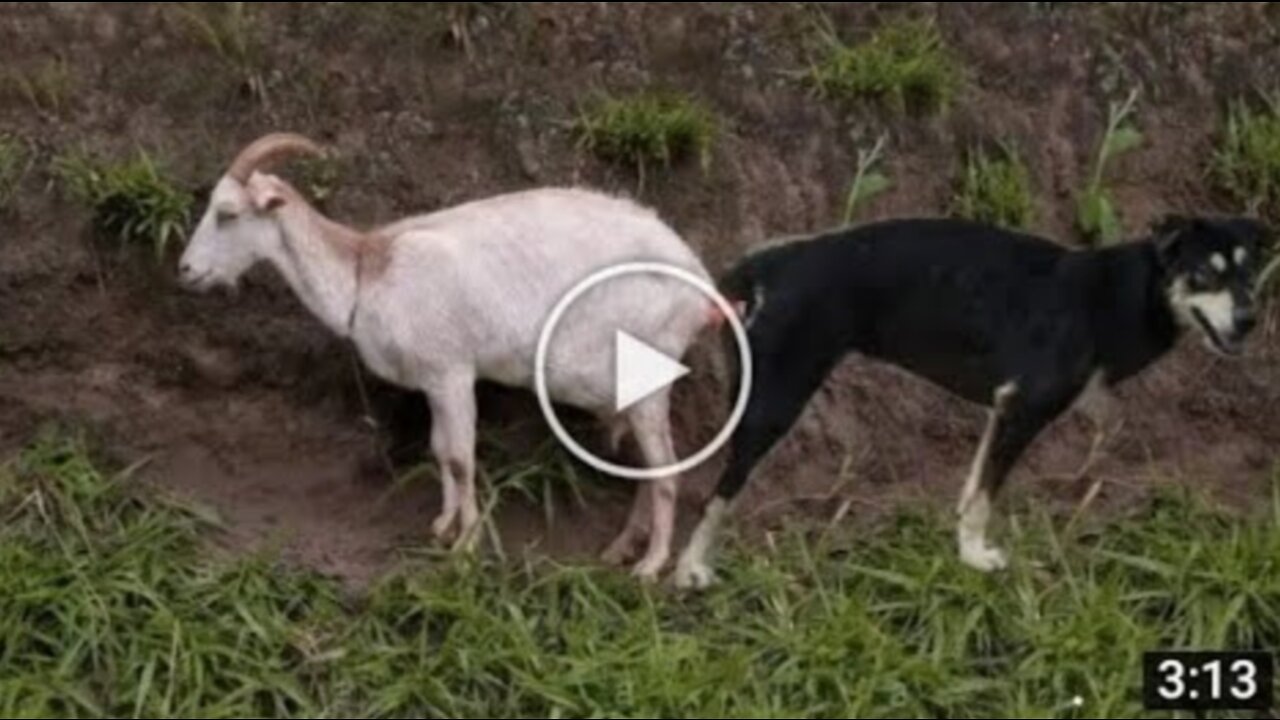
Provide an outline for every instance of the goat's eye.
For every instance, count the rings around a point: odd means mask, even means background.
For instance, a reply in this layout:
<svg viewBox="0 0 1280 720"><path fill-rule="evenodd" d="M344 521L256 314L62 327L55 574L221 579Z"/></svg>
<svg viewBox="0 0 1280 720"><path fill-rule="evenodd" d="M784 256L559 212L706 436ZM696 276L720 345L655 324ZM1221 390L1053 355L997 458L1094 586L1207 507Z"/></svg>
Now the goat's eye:
<svg viewBox="0 0 1280 720"><path fill-rule="evenodd" d="M216 211L215 218L217 225L222 226L234 221L237 217L235 213L227 210Z"/></svg>

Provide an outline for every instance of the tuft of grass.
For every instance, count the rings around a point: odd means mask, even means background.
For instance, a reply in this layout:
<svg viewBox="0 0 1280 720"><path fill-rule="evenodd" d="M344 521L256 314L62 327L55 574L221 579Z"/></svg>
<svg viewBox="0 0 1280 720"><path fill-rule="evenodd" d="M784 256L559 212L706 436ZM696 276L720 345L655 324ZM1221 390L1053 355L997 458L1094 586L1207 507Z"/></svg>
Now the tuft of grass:
<svg viewBox="0 0 1280 720"><path fill-rule="evenodd" d="M1242 101L1234 102L1229 109L1221 139L1212 161L1211 169L1214 181L1236 201L1246 206L1249 212L1259 212L1274 215L1280 208L1280 96L1268 96L1264 108L1255 108Z"/></svg>
<svg viewBox="0 0 1280 720"><path fill-rule="evenodd" d="M47 433L0 472L0 575L0 717L213 717L311 715L320 705L305 690L306 679L322 666L314 652L338 606L331 585L276 567L262 559L213 561L200 553L199 534L210 529L198 514L151 498L134 478L136 467L106 474L92 462L85 444L75 436Z"/></svg>
<svg viewBox="0 0 1280 720"><path fill-rule="evenodd" d="M847 46L832 28L826 26L821 33L825 54L812 70L812 80L824 96L842 101L870 100L882 103L900 112L911 111L930 114L946 111L963 84L963 71L960 62L951 52L936 25L930 21L898 18L889 22L861 44Z"/></svg>
<svg viewBox="0 0 1280 720"><path fill-rule="evenodd" d="M858 167L853 181L847 194L843 222L847 225L853 222L864 205L892 187L892 181L880 168L888 138L887 135L881 135L870 149L858 149Z"/></svg>
<svg viewBox="0 0 1280 720"><path fill-rule="evenodd" d="M622 97L605 97L581 113L575 128L583 146L604 160L624 163L635 167L643 180L648 168L657 165L666 167L691 157L697 158L704 170L710 165L713 144L718 134L719 124L713 112L698 100L683 94L664 92L644 92Z"/></svg>
<svg viewBox="0 0 1280 720"><path fill-rule="evenodd" d="M65 154L54 161L54 172L64 190L71 198L92 211L94 228L102 236L113 238L125 246L148 246L160 260L173 244L184 241L189 229L194 197L162 172L150 155L140 151L131 159L121 162L104 162L87 153L78 151Z"/></svg>
<svg viewBox="0 0 1280 720"><path fill-rule="evenodd" d="M321 157L309 157L299 159L299 186L304 193L313 203L322 206L330 200L342 182L345 168L339 159L334 154L327 154Z"/></svg>
<svg viewBox="0 0 1280 720"><path fill-rule="evenodd" d="M1135 89L1123 103L1112 102L1109 107L1108 124L1095 159L1089 182L1077 201L1077 228L1090 243L1112 244L1123 238L1123 221L1115 206L1106 183L1106 171L1109 165L1121 156L1138 148L1144 140L1143 135L1132 122L1139 94Z"/></svg>
<svg viewBox="0 0 1280 720"><path fill-rule="evenodd" d="M468 59L474 59L479 53L480 34L497 27L509 30L527 22L522 5L492 2L436 2L430 3L361 2L357 3L328 3L325 7L316 9L325 32L351 34L351 28L359 27L362 39L417 56L430 49L447 46L463 51Z"/></svg>
<svg viewBox="0 0 1280 720"><path fill-rule="evenodd" d="M959 178L952 204L953 212L956 216L1016 229L1027 229L1035 221L1035 207L1029 171L1015 148L1003 143L995 153L981 148L968 152L962 174Z"/></svg>
<svg viewBox="0 0 1280 720"><path fill-rule="evenodd" d="M21 184L31 166L32 155L26 143L17 137L6 133L0 133L0 213L10 209Z"/></svg>
<svg viewBox="0 0 1280 720"><path fill-rule="evenodd" d="M875 534L783 531L769 545L726 553L723 584L702 595L682 597L640 586L624 573L529 562L492 562L481 557L403 569L351 602L330 581L259 558L214 557L200 545L210 520L147 493L131 471L104 472L74 436L42 436L0 473L0 717L949 717L1066 717L1145 718L1139 686L1143 652L1155 649L1270 649L1280 644L1280 483L1254 516L1233 516L1186 492L1164 492L1144 511L1103 526L1064 530L1041 511L1015 514L1006 532L1020 559L998 580L966 570L956 559L950 518L922 510L901 515Z"/></svg>
<svg viewBox="0 0 1280 720"><path fill-rule="evenodd" d="M191 39L206 48L239 80L252 96L265 104L267 100L264 51L259 32L260 20L253 17L249 3L241 2L186 3L176 9L176 15L186 28Z"/></svg>
<svg viewBox="0 0 1280 720"><path fill-rule="evenodd" d="M13 68L0 76L8 86L26 101L36 111L56 116L64 113L74 96L77 84L76 75L71 65L63 59L55 59L47 62L29 71L21 71Z"/></svg>

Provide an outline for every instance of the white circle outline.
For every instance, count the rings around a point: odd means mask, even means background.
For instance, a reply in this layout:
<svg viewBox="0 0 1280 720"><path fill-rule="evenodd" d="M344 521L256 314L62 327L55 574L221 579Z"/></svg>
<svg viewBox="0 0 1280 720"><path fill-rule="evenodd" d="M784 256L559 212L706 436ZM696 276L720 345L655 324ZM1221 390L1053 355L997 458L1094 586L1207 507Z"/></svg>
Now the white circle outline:
<svg viewBox="0 0 1280 720"><path fill-rule="evenodd" d="M745 414L751 390L752 360L746 331L732 305L706 280L680 267L654 262L627 262L596 272L574 286L556 305L545 322L537 345L534 376L536 394L543 414L558 440L582 461L605 473L631 480L651 480L682 474L711 458L730 438ZM546 386L546 364L551 336L570 306L584 294L599 284L621 276L641 273L654 273L677 278L695 287L718 307L731 327L738 347L740 380L738 396L731 414L719 433L700 452L672 465L654 468L636 468L620 465L598 457L581 446L564 428L556 414Z"/></svg>

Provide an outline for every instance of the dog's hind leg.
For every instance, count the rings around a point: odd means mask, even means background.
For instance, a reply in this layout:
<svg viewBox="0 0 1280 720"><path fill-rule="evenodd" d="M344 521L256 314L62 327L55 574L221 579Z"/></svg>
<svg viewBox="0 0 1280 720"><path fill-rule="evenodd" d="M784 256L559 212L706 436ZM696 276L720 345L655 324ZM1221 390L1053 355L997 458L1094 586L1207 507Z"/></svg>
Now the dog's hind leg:
<svg viewBox="0 0 1280 720"><path fill-rule="evenodd" d="M712 498L704 506L701 518L678 562L675 577L676 586L682 589L704 589L715 582L715 574L709 560L718 532L730 513L734 500L745 486L754 467L777 443L794 424L816 390L822 383L834 359L834 354L805 357L800 368L794 366L800 363L758 363L754 374L752 395L742 420L731 441L729 459Z"/></svg>

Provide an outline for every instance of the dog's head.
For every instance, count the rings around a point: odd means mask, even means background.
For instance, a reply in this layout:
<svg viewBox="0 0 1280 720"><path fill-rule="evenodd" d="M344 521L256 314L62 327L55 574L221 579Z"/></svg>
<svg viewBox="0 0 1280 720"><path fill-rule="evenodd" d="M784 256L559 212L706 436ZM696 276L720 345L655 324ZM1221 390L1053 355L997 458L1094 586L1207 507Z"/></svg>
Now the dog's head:
<svg viewBox="0 0 1280 720"><path fill-rule="evenodd" d="M1172 310L1182 326L1199 330L1208 348L1220 354L1234 356L1241 354L1245 340L1256 325L1255 287L1269 231L1260 221L1246 218L1211 218L1174 216L1165 219L1154 228L1158 253L1165 276L1167 296Z"/></svg>

